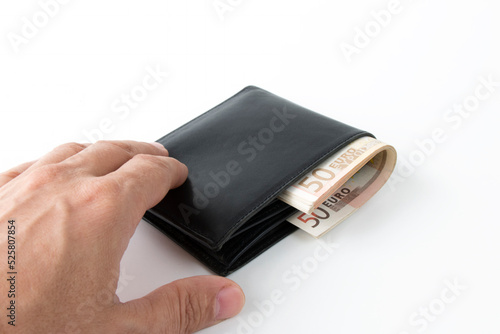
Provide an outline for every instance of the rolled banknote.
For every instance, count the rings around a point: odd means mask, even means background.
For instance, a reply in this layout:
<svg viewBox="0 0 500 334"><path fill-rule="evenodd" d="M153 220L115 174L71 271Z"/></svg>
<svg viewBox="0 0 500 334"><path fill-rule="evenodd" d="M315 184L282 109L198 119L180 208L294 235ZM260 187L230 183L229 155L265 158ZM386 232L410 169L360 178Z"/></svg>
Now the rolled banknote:
<svg viewBox="0 0 500 334"><path fill-rule="evenodd" d="M334 154L319 165L280 195L279 199L301 211L290 217L288 221L314 236L319 237L348 217L377 192L388 180L395 166L397 155L393 147L371 137L364 137L355 141L340 151Z"/></svg>

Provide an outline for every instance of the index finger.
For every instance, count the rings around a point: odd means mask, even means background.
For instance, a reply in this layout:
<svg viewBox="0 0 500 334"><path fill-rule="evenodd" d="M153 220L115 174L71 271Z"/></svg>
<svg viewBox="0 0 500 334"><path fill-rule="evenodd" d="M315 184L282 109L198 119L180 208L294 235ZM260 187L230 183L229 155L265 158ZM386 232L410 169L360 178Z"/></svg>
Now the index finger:
<svg viewBox="0 0 500 334"><path fill-rule="evenodd" d="M136 207L141 218L145 211L159 203L165 196L170 189L175 188L184 183L187 178L188 172L188 168L184 164L173 158L163 156L143 154L138 154L128 161L115 171L104 176L104 178L119 185L121 194L125 194L124 199Z"/></svg>
<svg viewBox="0 0 500 334"><path fill-rule="evenodd" d="M150 143L126 140L118 141L106 141L102 140L95 143L80 152L65 160L65 162L83 170L92 175L97 176L102 176L115 171L136 155L141 154L168 156L168 152L164 146L158 142Z"/></svg>

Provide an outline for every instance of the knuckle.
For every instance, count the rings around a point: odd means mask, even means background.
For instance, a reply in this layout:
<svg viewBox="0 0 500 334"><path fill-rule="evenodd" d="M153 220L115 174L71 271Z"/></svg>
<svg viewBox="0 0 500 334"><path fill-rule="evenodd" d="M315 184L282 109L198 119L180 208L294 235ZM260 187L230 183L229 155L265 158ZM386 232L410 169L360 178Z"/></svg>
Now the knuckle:
<svg viewBox="0 0 500 334"><path fill-rule="evenodd" d="M17 171L13 170L8 170L10 171L7 171L0 173L0 177L4 177L9 179L13 179L19 176L21 173Z"/></svg>
<svg viewBox="0 0 500 334"><path fill-rule="evenodd" d="M72 152L75 154L81 151L86 148L86 146L82 144L74 142L69 142L71 143L66 143L59 146L54 149L56 150L60 150Z"/></svg>
<svg viewBox="0 0 500 334"><path fill-rule="evenodd" d="M81 237L94 237L98 235L109 235L112 231L116 217L121 211L120 201L118 196L119 192L118 185L111 181L97 178L81 181L77 186L76 195L72 196L70 200L72 207L82 211L83 207L87 213L92 213L85 215L86 219L77 222L74 227L78 232Z"/></svg>
<svg viewBox="0 0 500 334"><path fill-rule="evenodd" d="M200 326L203 321L204 315L207 311L208 304L201 299L198 295L187 289L177 289L178 302L179 308L178 312L179 316L179 326L180 332L185 333L191 333L198 328L200 328Z"/></svg>
<svg viewBox="0 0 500 334"><path fill-rule="evenodd" d="M120 314L124 314L126 318L133 321L121 321L118 333L151 334L163 334L178 333L179 331L174 329L173 323L167 319L172 319L172 314L170 313L160 311L159 308L154 305L151 297L145 295L145 297L129 302L122 304L118 306ZM142 321L138 321L134 320L139 316ZM165 328L165 323L167 323L167 328Z"/></svg>
<svg viewBox="0 0 500 334"><path fill-rule="evenodd" d="M213 305L213 300L208 297L204 297L195 290L175 283L168 284L168 289L153 295L149 295L137 300L125 304L131 314L141 314L144 318L144 325L139 325L139 328L150 334L191 333L207 326L210 322L209 317L215 318L215 305Z"/></svg>
<svg viewBox="0 0 500 334"><path fill-rule="evenodd" d="M29 176L28 183L28 188L32 190L36 190L44 185L51 183L55 181L60 177L63 172L62 166L58 164L51 164L47 165L44 165L37 168L32 171Z"/></svg>
<svg viewBox="0 0 500 334"><path fill-rule="evenodd" d="M99 140L93 145L96 145L100 147L102 146L104 150L116 150L118 149L124 151L128 154L130 155L134 155L135 151L134 147L129 143L122 141L113 141Z"/></svg>
<svg viewBox="0 0 500 334"><path fill-rule="evenodd" d="M159 160L157 156L142 153L135 155L135 158L139 159L156 163L158 163L158 159Z"/></svg>
<svg viewBox="0 0 500 334"><path fill-rule="evenodd" d="M85 183L83 185L79 195L79 199L81 200L82 204L88 204L99 203L108 207L112 206L116 201L117 196L119 196L120 191L120 187L118 183L112 180L106 179L93 178L92 180Z"/></svg>
<svg viewBox="0 0 500 334"><path fill-rule="evenodd" d="M155 165L155 169L159 167L168 171L171 169L171 165L169 161L170 158L162 156L151 155L147 154L139 154L133 157L149 164Z"/></svg>
<svg viewBox="0 0 500 334"><path fill-rule="evenodd" d="M153 176L159 177L161 176L164 181L168 184L170 184L171 178L171 174L173 167L171 163L170 158L162 156L158 156L145 154L139 154L133 158L142 161L142 166L139 167L139 169L143 169L148 171L148 176Z"/></svg>

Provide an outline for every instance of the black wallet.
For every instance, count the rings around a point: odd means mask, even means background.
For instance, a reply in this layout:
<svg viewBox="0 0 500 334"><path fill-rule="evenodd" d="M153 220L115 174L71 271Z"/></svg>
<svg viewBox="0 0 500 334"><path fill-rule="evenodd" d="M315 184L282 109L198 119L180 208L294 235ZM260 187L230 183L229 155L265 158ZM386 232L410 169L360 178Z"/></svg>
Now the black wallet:
<svg viewBox="0 0 500 334"><path fill-rule="evenodd" d="M217 274L225 276L237 270L294 231L296 227L285 220L297 210L279 200L277 196L327 157L360 137L373 135L304 108L257 87L249 86L227 100L172 132L157 140L169 150L171 156L186 164L190 170L187 181L177 189L170 190L163 200L145 213L144 219L156 227Z"/></svg>

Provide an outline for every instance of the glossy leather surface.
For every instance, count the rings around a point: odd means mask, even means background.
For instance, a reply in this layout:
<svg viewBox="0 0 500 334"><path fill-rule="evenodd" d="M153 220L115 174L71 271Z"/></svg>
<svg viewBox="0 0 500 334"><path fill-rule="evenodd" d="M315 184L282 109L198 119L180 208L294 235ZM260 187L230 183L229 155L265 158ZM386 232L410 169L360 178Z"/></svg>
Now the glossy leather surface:
<svg viewBox="0 0 500 334"><path fill-rule="evenodd" d="M227 275L240 267L296 229L285 220L296 210L277 200L277 195L329 155L356 139L370 134L304 108L259 88L250 85L234 96L159 140L169 151L171 155L186 164L189 169L188 181L180 187L170 191L158 205L148 211L144 218L170 237L219 275Z"/></svg>

